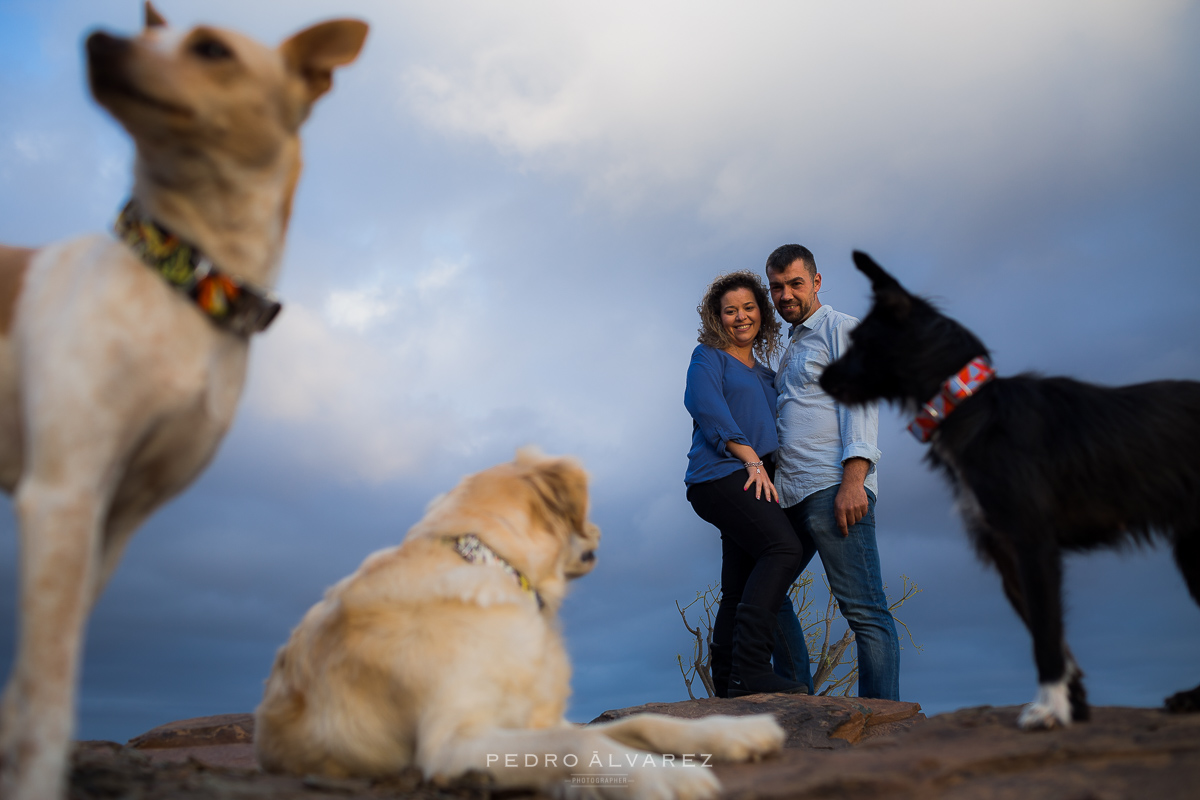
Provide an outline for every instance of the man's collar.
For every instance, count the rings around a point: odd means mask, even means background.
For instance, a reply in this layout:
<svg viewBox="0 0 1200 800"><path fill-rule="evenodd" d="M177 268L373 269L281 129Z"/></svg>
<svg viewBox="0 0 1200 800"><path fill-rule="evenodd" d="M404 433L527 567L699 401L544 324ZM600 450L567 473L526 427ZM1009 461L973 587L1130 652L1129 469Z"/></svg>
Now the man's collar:
<svg viewBox="0 0 1200 800"><path fill-rule="evenodd" d="M789 330L789 339L794 338L800 329L814 330L816 324L820 322L829 312L830 306L823 304L804 320L791 326Z"/></svg>

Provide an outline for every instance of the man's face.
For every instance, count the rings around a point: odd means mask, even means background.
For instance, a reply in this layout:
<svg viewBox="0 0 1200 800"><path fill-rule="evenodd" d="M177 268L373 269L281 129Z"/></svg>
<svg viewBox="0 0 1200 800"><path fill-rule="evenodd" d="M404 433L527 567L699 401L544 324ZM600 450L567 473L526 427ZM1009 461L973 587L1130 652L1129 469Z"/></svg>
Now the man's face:
<svg viewBox="0 0 1200 800"><path fill-rule="evenodd" d="M768 272L769 287L773 303L780 316L788 323L794 325L804 321L821 306L816 294L821 286L821 273L811 277L802 260L797 259L780 272Z"/></svg>

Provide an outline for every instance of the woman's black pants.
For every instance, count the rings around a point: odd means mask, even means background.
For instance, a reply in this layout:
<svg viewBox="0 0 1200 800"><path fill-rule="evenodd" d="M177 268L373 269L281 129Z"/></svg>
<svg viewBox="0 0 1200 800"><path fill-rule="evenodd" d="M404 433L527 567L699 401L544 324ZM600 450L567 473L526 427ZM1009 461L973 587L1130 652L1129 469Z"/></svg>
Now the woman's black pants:
<svg viewBox="0 0 1200 800"><path fill-rule="evenodd" d="M746 603L776 613L788 588L800 570L804 552L801 542L779 504L764 497L756 500L753 487L743 491L748 476L745 470L740 469L726 477L689 486L687 498L698 515L719 529L722 543L721 598L711 640L718 645L731 645L737 604ZM764 458L769 475L774 474L773 463Z"/></svg>

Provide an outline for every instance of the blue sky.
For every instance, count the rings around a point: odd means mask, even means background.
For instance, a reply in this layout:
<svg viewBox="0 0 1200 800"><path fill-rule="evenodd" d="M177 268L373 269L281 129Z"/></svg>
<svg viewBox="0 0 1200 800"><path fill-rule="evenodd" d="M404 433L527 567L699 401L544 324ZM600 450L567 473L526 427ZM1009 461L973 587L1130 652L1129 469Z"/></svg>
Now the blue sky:
<svg viewBox="0 0 1200 800"><path fill-rule="evenodd" d="M123 740L169 719L253 709L276 649L307 607L373 550L398 542L432 496L527 444L580 457L593 476L593 516L604 532L599 568L575 587L563 614L576 672L570 718L584 721L609 708L687 697L674 660L690 644L673 606L718 578L718 537L685 503L682 482L691 427L681 399L702 289L719 271L760 267L775 245L799 241L813 249L824 277L823 303L861 315L868 286L850 265L850 250L865 249L915 291L931 296L990 345L1002 375L1031 370L1111 384L1200 376L1200 144L1200 8L1190 2L748 2L485 3L163 0L157 7L174 25L215 22L275 43L317 19L353 13L373 24L361 61L340 73L305 129L305 162L279 291L287 305L277 324L254 344L250 378L237 421L209 472L142 529L91 620L80 706L81 737ZM107 227L129 190L130 143L85 93L81 38L94 27L129 33L141 26L138 2L0 0L0 241L31 245ZM924 651L903 651L901 694L932 711L1029 701L1035 682L1028 637L1003 599L997 578L974 561L940 478L927 470L897 411L881 413L879 535L885 578L894 591L906 573L924 589L902 613ZM1067 568L1068 634L1096 704L1151 705L1200 679L1200 614L1164 550L1075 557ZM10 510L0 515L0 666L11 660L16 546Z"/></svg>

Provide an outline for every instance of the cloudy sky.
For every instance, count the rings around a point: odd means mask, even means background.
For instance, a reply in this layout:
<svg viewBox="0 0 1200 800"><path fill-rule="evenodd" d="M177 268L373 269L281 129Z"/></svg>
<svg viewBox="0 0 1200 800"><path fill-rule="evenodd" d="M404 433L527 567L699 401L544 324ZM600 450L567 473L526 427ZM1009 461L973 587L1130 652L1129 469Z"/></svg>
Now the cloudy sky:
<svg viewBox="0 0 1200 800"><path fill-rule="evenodd" d="M208 473L143 528L91 620L80 705L81 737L123 740L170 719L254 709L275 651L306 608L373 550L398 542L431 496L528 444L580 457L593 475L593 516L604 532L599 568L575 588L563 615L576 670L570 718L582 722L609 708L687 698L674 658L690 646L674 606L718 578L718 534L690 511L682 483L691 424L681 400L702 289L719 271L760 267L775 245L800 241L815 251L824 279L823 303L861 315L868 286L851 267L850 250L863 249L981 335L1003 374L1032 370L1112 384L1200 375L1200 6L1191 2L952 2L468 2L160 0L159 9L174 25L215 22L275 43L320 18L354 13L373 25L362 59L339 74L305 130L306 162L280 285L285 313L253 346L251 374L237 421ZM130 187L131 144L86 94L81 42L93 27L132 33L142 22L135 0L0 0L0 241L33 245L108 226ZM1035 682L1028 637L1001 596L998 578L975 563L939 478L925 469L897 411L881 413L879 535L885 578L894 594L906 574L924 589L901 613L924 652L903 651L901 694L930 711L1029 701ZM1068 633L1096 704L1151 705L1200 679L1200 615L1164 550L1078 557L1068 564ZM9 507L0 516L0 671L12 654L16 541Z"/></svg>

